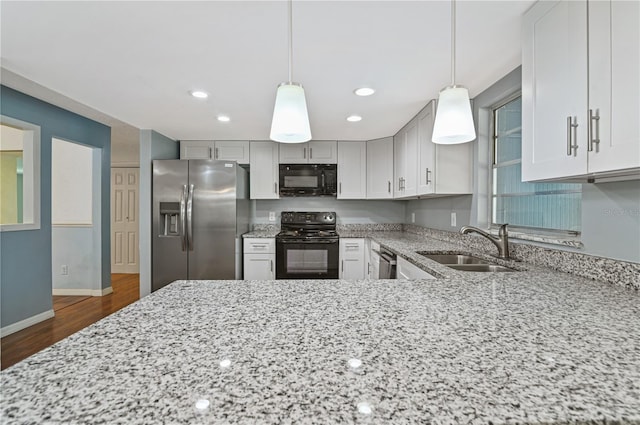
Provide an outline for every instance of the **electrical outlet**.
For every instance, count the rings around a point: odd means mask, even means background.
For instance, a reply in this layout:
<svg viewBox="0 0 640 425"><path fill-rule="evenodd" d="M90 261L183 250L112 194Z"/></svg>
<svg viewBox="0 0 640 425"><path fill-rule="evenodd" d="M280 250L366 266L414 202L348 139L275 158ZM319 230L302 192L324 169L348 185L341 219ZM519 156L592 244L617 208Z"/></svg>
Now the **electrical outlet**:
<svg viewBox="0 0 640 425"><path fill-rule="evenodd" d="M61 268L61 275L68 275L68 266L66 265L62 265Z"/></svg>
<svg viewBox="0 0 640 425"><path fill-rule="evenodd" d="M275 212L271 211L269 212L269 216L268 220L271 222L275 222L276 221L276 217Z"/></svg>
<svg viewBox="0 0 640 425"><path fill-rule="evenodd" d="M412 212L411 215L411 222L414 223L415 223L415 212Z"/></svg>
<svg viewBox="0 0 640 425"><path fill-rule="evenodd" d="M457 217L456 212L451 212L451 226L454 227L456 226Z"/></svg>

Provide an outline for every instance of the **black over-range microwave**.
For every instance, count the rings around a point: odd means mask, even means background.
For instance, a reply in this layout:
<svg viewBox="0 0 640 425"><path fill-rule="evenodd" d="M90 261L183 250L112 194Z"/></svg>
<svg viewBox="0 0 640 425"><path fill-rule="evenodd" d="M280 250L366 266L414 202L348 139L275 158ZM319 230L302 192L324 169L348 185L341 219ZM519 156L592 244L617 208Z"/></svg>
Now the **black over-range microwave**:
<svg viewBox="0 0 640 425"><path fill-rule="evenodd" d="M281 197L306 196L336 196L337 190L337 164L280 164L279 169L279 184L280 188L279 192Z"/></svg>

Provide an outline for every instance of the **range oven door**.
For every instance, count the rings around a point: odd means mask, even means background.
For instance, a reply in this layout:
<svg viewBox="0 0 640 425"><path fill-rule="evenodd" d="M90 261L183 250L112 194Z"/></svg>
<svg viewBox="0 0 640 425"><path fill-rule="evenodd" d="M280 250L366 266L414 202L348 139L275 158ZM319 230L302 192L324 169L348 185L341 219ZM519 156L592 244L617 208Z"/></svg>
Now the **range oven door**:
<svg viewBox="0 0 640 425"><path fill-rule="evenodd" d="M339 253L339 244L338 239L332 240L318 240L308 241L298 240L276 239L276 279L338 279Z"/></svg>

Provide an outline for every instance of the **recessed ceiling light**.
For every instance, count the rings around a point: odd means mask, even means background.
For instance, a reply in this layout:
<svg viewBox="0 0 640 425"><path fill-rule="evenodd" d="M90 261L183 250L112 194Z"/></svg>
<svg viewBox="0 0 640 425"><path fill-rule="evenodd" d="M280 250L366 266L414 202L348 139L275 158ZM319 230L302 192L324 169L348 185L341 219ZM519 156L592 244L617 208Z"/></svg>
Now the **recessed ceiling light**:
<svg viewBox="0 0 640 425"><path fill-rule="evenodd" d="M230 121L230 117L225 115L219 115L218 117L217 115L217 120L223 122L228 122Z"/></svg>
<svg viewBox="0 0 640 425"><path fill-rule="evenodd" d="M359 96L369 96L375 93L375 90L371 88L366 87L362 87L355 90L354 91L355 94Z"/></svg>
<svg viewBox="0 0 640 425"><path fill-rule="evenodd" d="M352 115L348 117L347 116L347 121L352 122L357 122L362 120L362 117L357 115Z"/></svg>
<svg viewBox="0 0 640 425"><path fill-rule="evenodd" d="M208 97L208 95L206 92L202 91L191 91L190 93L192 96L197 98L204 99Z"/></svg>

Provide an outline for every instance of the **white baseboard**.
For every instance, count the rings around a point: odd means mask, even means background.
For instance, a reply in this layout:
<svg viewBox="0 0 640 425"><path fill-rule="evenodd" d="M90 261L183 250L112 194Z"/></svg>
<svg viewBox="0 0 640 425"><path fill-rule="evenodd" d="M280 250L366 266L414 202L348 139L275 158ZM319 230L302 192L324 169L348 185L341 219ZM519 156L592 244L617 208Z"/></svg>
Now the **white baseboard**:
<svg viewBox="0 0 640 425"><path fill-rule="evenodd" d="M104 296L112 293L114 291L110 285L109 287L101 289L84 289L80 288L76 289L54 288L52 291L52 295L57 296Z"/></svg>
<svg viewBox="0 0 640 425"><path fill-rule="evenodd" d="M53 317L54 317L54 310L52 309L36 315L4 327L0 328L0 337L4 337L11 334Z"/></svg>

